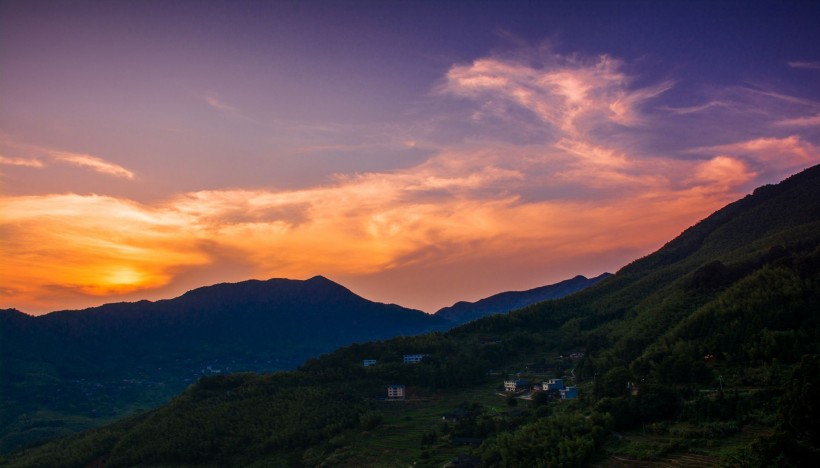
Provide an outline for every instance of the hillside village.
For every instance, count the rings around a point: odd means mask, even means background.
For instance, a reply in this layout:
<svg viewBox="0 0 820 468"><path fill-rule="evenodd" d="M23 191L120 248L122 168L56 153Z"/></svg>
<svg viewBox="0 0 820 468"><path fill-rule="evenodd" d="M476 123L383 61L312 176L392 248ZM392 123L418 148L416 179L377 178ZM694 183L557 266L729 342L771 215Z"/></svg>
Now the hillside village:
<svg viewBox="0 0 820 468"><path fill-rule="evenodd" d="M571 400L579 397L580 389L575 385L566 385L564 378L552 378L531 384L529 378L520 378L521 373L517 372L519 378L503 380L503 392L497 392L497 395L507 398L514 397L526 400L531 400L538 394L543 392L551 400ZM386 399L391 400L403 400L407 397L406 385L396 383L388 385ZM419 364L428 354L405 354L402 358L403 364ZM557 364L549 365L533 365L533 371L544 372L548 370L555 372ZM367 368L378 365L378 359L363 359L363 367ZM568 354L568 359L577 360L583 358L583 353L576 352ZM488 374L493 372L488 370ZM574 380L574 375L570 378Z"/></svg>

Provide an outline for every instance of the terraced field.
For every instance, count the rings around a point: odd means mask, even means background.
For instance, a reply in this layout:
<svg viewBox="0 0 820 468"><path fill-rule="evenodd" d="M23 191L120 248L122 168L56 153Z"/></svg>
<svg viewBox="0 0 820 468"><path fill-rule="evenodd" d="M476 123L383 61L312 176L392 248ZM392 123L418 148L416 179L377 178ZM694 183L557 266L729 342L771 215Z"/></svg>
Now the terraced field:
<svg viewBox="0 0 820 468"><path fill-rule="evenodd" d="M421 467L432 466L440 467L450 462L460 455L477 455L477 448L464 445L454 447L449 440L441 438L435 443L422 446L422 436L435 430L440 434L439 427L442 423L442 416L454 410L462 403L476 403L491 411L504 411L506 407L503 400L495 394L496 382L481 387L450 395L433 395L399 401L382 401L374 402L374 409L384 415L383 423L374 431L365 431L357 435L351 446L343 452L334 453L327 462L335 466L365 466L382 467L411 466Z"/></svg>
<svg viewBox="0 0 820 468"><path fill-rule="evenodd" d="M656 460L642 460L626 456L612 455L609 459L595 465L596 468L666 468L670 467L681 468L705 468L717 466L719 459L706 455L690 453L682 453L678 455L664 457Z"/></svg>
<svg viewBox="0 0 820 468"><path fill-rule="evenodd" d="M717 466L723 457L731 454L741 447L748 447L756 438L771 434L771 428L762 426L745 426L736 434L723 438L697 439L685 439L663 435L648 434L641 431L633 431L620 436L620 440L608 442L607 451L611 454L608 458L593 465L598 468L623 468L627 467L650 468L680 467L687 468L703 468Z"/></svg>

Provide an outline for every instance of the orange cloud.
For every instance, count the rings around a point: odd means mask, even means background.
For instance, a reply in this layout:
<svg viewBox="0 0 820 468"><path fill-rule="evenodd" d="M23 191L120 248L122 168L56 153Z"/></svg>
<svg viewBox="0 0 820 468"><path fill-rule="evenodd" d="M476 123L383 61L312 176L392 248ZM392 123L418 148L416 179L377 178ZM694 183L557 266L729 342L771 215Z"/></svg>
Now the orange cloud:
<svg viewBox="0 0 820 468"><path fill-rule="evenodd" d="M757 174L749 170L747 164L740 160L727 156L717 156L709 160L699 164L696 169L695 176L701 181L726 190L741 186L754 179Z"/></svg>
<svg viewBox="0 0 820 468"><path fill-rule="evenodd" d="M83 167L87 167L98 172L128 179L135 179L134 173L127 169L119 165L108 162L100 158L90 155L55 151L51 151L52 156L58 161L65 162Z"/></svg>
<svg viewBox="0 0 820 468"><path fill-rule="evenodd" d="M691 151L698 153L717 153L729 156L736 159L742 159L759 173L764 174L776 180L792 172L816 163L820 157L820 148L796 135L782 138L770 137L763 137L735 143L704 148L698 148Z"/></svg>
<svg viewBox="0 0 820 468"><path fill-rule="evenodd" d="M779 120L775 122L775 126L788 127L820 127L820 114L814 114L816 115L805 116L786 119Z"/></svg>
<svg viewBox="0 0 820 468"><path fill-rule="evenodd" d="M5 267L0 275L6 301L36 307L60 307L60 303L51 298L53 288L82 295L104 296L155 287L171 281L171 270L178 265L201 265L209 260L190 246L193 237L185 233L183 221L170 212L153 209L129 201L100 196L60 195L5 197L2 202L4 208L0 217L4 240L0 248Z"/></svg>
<svg viewBox="0 0 820 468"><path fill-rule="evenodd" d="M64 307L70 291L76 303L98 301L92 297L173 289L178 276L186 271L219 266L215 252L228 252L259 276L305 277L317 274L362 277L388 271L408 271L419 266L449 269L499 257L527 263L537 259L558 268L582 257L607 256L616 251L644 252L657 246L690 224L733 198L739 179L727 184L724 175L738 169L735 161L723 157L684 167L692 174L690 186L675 189L666 177L624 173L621 179L598 178L598 188L640 184L640 188L603 199L587 200L563 197L523 198L517 191L535 188L526 173L555 158L537 159L538 149L525 148L512 155L514 148L502 146L475 150L447 150L423 164L399 172L339 176L333 184L288 191L262 190L218 190L187 193L150 206L105 196L53 195L4 198L0 224L5 240L0 250L7 266L0 274L6 304L43 310ZM623 154L610 154L604 148L573 146L567 152L586 152L594 167L639 168ZM566 186L585 182L583 174L571 174L559 180ZM403 302L411 306L430 308L428 303L413 303L409 295ZM55 296L54 285L59 285L64 294Z"/></svg>
<svg viewBox="0 0 820 468"><path fill-rule="evenodd" d="M14 158L10 157L0 156L0 164L4 165L19 166L31 167L40 168L44 167L43 163L37 159L25 158Z"/></svg>

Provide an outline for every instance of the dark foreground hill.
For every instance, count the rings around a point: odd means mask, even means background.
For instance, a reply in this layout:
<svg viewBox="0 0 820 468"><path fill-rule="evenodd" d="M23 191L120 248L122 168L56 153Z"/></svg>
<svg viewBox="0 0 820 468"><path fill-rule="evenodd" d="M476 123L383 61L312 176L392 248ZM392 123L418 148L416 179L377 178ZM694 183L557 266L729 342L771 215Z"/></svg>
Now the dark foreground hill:
<svg viewBox="0 0 820 468"><path fill-rule="evenodd" d="M593 278L587 278L581 275L561 282L524 291L512 291L500 293L472 303L464 301L458 302L451 306L440 309L434 315L458 324L466 323L486 316L505 313L543 301L564 297L591 286L612 275L609 273L605 273Z"/></svg>
<svg viewBox="0 0 820 468"><path fill-rule="evenodd" d="M820 454L820 273L820 167L813 167L774 186L765 187L711 215L656 252L625 267L609 279L569 297L474 321L450 331L354 345L306 362L299 370L265 375L245 374L203 378L166 406L103 428L19 452L0 461L11 466L193 466L386 466L409 465L439 466L452 461L490 466L583 466L598 462L603 466L815 466ZM531 392L527 384L519 395L498 396L504 379L528 379L531 384L556 377L578 386L580 398L556 402L554 392ZM383 401L387 385L405 385L406 401ZM419 364L402 364L402 354L426 354ZM361 359L378 359L378 365L363 368Z"/></svg>
<svg viewBox="0 0 820 468"><path fill-rule="evenodd" d="M451 328L453 322L415 310L368 301L320 275L306 281L279 279L223 284L200 288L170 300L110 304L79 311L61 311L34 318L14 310L0 310L0 391L0 452L106 423L133 412L157 407L202 376L244 371L290 370L312 357L352 343ZM482 312L488 309L482 305L488 300L493 311L505 312L549 298L567 295L594 282L580 277L554 285L525 292L504 293L476 303Z"/></svg>
<svg viewBox="0 0 820 468"><path fill-rule="evenodd" d="M444 329L450 324L420 311L368 301L324 277L315 277L305 281L276 279L216 285L193 290L175 299L112 304L80 311L62 311L34 317L12 310L0 311L0 391L0 449L6 450L24 442L68 432L138 409L160 404L202 376L239 371L268 371L294 368L306 359L351 343Z"/></svg>

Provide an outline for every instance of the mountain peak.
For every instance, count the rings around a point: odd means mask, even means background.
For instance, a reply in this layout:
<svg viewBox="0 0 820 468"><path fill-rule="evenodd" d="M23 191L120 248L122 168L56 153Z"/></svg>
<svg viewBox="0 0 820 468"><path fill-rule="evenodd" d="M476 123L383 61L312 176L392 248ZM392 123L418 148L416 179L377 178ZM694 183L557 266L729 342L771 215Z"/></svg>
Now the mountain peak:
<svg viewBox="0 0 820 468"><path fill-rule="evenodd" d="M314 285L331 285L339 287L343 287L343 286L321 275L318 275L303 281L305 284Z"/></svg>
<svg viewBox="0 0 820 468"><path fill-rule="evenodd" d="M332 281L325 277L321 275L317 275L312 277L305 281L311 282L315 282L322 281L334 283Z"/></svg>
<svg viewBox="0 0 820 468"><path fill-rule="evenodd" d="M318 275L303 281L303 285L311 289L316 289L325 292L335 292L339 294L347 294L357 296L347 288L321 275Z"/></svg>

